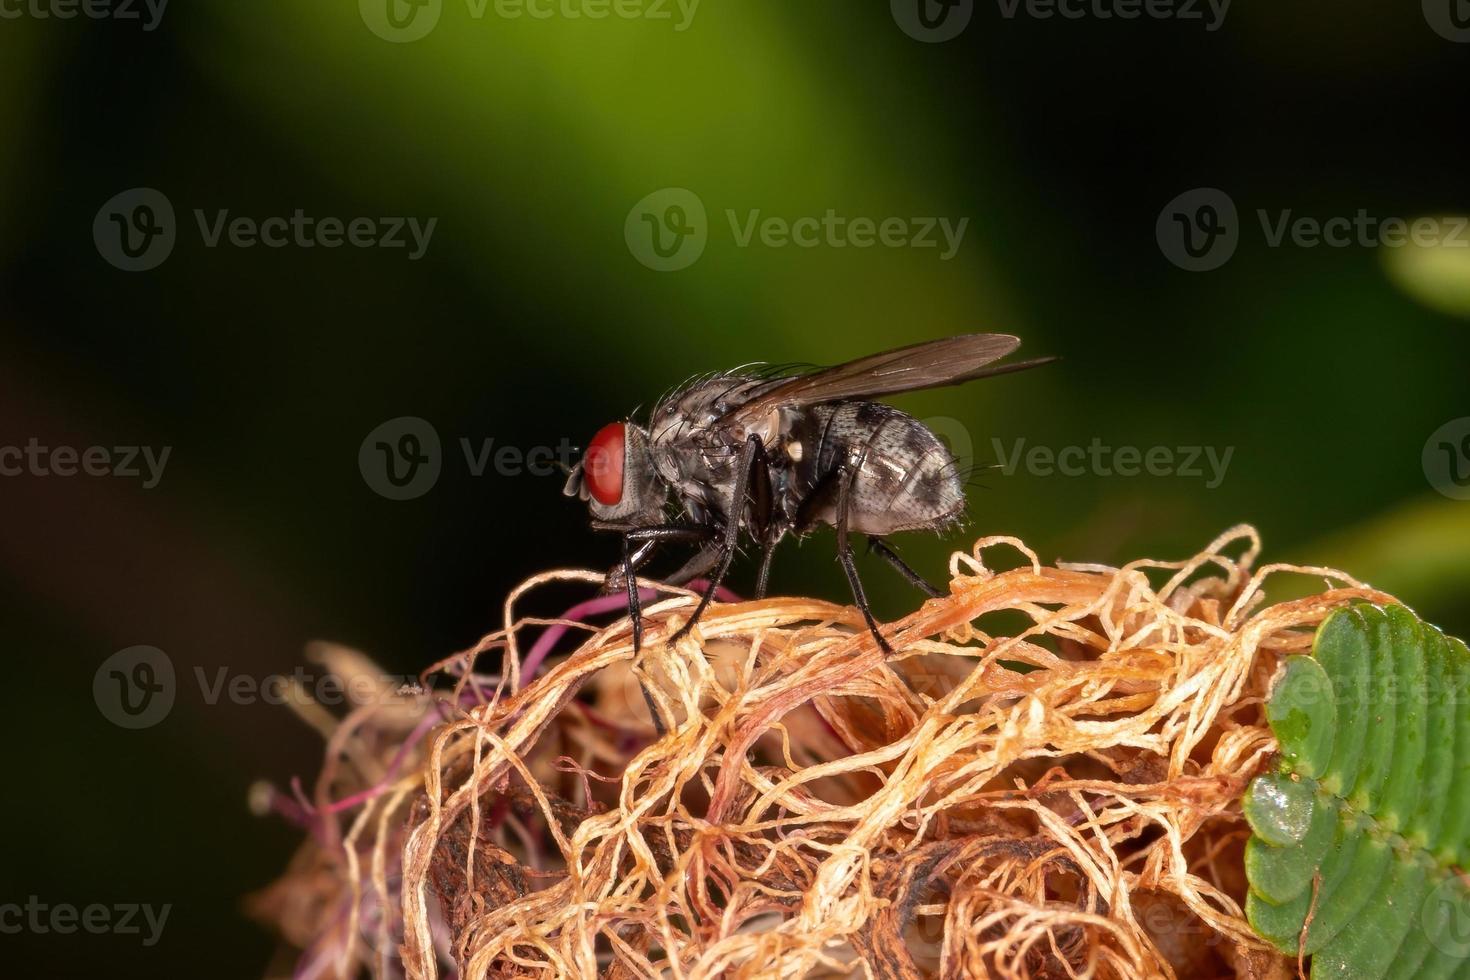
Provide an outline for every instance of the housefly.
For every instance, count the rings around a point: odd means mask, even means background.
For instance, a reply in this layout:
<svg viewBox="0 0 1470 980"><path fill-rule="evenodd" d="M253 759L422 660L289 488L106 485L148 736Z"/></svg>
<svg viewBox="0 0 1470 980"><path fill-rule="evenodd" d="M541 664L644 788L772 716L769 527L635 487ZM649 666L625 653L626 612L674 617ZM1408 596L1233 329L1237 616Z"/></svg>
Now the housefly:
<svg viewBox="0 0 1470 980"><path fill-rule="evenodd" d="M690 631L707 608L743 539L753 541L762 553L754 596L764 597L774 548L786 537L802 537L821 525L835 527L838 556L855 600L881 650L893 652L872 613L856 569L849 535L866 534L872 549L915 585L932 595L942 594L899 558L884 538L903 531L943 530L960 522L965 509L964 478L956 461L940 439L918 419L871 399L908 391L946 386L1037 366L1053 358L998 365L994 363L1019 348L1019 338L1002 334L968 334L917 344L798 374L751 367L694 378L658 401L645 428L629 418L609 424L594 434L580 463L571 471L564 492L588 503L594 529L623 535L623 559L608 577L608 588L626 587L636 650L642 645L642 624L635 575L663 544L696 544L696 554L666 581L677 585L707 573L709 581L692 616L671 639L675 641Z"/></svg>

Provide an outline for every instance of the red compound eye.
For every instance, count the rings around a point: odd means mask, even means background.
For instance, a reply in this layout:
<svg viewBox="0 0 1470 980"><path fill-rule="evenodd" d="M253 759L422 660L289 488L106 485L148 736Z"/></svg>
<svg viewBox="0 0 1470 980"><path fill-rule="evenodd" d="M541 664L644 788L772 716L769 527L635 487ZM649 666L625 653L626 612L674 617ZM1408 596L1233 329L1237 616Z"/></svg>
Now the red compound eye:
<svg viewBox="0 0 1470 980"><path fill-rule="evenodd" d="M615 505L621 501L623 490L625 447L625 424L616 421L600 429L591 440L583 460L584 479L593 498L604 505Z"/></svg>

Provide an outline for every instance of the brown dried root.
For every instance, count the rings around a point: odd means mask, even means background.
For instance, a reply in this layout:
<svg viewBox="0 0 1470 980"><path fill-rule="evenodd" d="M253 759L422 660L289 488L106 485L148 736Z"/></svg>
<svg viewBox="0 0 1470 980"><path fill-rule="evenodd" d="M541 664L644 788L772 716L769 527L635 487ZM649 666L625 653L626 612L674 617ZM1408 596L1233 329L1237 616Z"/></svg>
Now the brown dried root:
<svg viewBox="0 0 1470 980"><path fill-rule="evenodd" d="M522 977L1289 977L1289 964L1253 936L1243 917L1241 792L1275 749L1261 707L1281 658L1309 647L1312 631L1330 610L1354 599L1393 600L1333 570L1272 565L1253 571L1259 537L1242 525L1185 562L1045 566L1016 538L989 538L952 557L950 591L888 629L898 656L884 658L853 608L793 597L714 605L690 638L666 645L694 603L683 591L648 607L645 647L637 663L670 727L656 742L636 686L628 619L596 631L538 678L522 677L522 634L549 621L516 618L513 606L526 591L555 580L596 581L589 573L547 573L526 583L506 603L507 628L436 667L454 680L453 696L395 723L410 764L347 774L349 739L337 738L309 825L357 808L347 834L320 831L261 913L285 927L282 894L316 895L311 945L297 976ZM1281 571L1323 576L1324 592L1266 606L1262 584ZM378 706L366 705L344 720L384 753ZM1005 544L1023 556L1021 567L997 573L982 552ZM474 675L481 654L503 650L503 676Z"/></svg>

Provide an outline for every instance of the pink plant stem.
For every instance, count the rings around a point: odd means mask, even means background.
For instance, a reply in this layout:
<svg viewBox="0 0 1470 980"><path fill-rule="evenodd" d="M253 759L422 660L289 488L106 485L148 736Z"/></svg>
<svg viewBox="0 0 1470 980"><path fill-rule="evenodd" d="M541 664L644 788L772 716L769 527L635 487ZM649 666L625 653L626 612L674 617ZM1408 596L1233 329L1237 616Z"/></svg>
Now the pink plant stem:
<svg viewBox="0 0 1470 980"><path fill-rule="evenodd" d="M409 753L440 720L436 712L429 712L417 725L393 757L383 778L375 785L337 801L324 808L323 812L335 814L378 796L387 790L389 785L396 777L399 770Z"/></svg>
<svg viewBox="0 0 1470 980"><path fill-rule="evenodd" d="M527 656L522 669L523 684L535 678L542 664L557 642L567 631L569 627L560 624L547 627L538 639ZM580 603L570 608L558 618L580 622L588 617L611 611L627 609L627 595L621 592L615 595L601 596ZM722 585L716 592L716 598L723 602L740 602L740 597ZM652 602L658 594L654 589L642 588L638 591L640 604ZM697 578L688 584L692 591L702 591L708 584L707 580Z"/></svg>

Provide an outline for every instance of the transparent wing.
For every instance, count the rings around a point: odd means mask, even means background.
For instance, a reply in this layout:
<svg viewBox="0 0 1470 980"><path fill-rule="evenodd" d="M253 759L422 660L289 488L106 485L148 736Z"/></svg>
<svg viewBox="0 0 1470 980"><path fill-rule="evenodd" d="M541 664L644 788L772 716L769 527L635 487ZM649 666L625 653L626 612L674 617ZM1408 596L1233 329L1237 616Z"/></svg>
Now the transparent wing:
<svg viewBox="0 0 1470 980"><path fill-rule="evenodd" d="M908 391L953 385L997 374L1028 368L1053 360L1049 358L992 367L993 362L1015 351L1021 345L1018 337L1002 334L967 334L903 347L794 377L777 379L724 417L731 421L758 418L776 409L850 400L864 400Z"/></svg>

